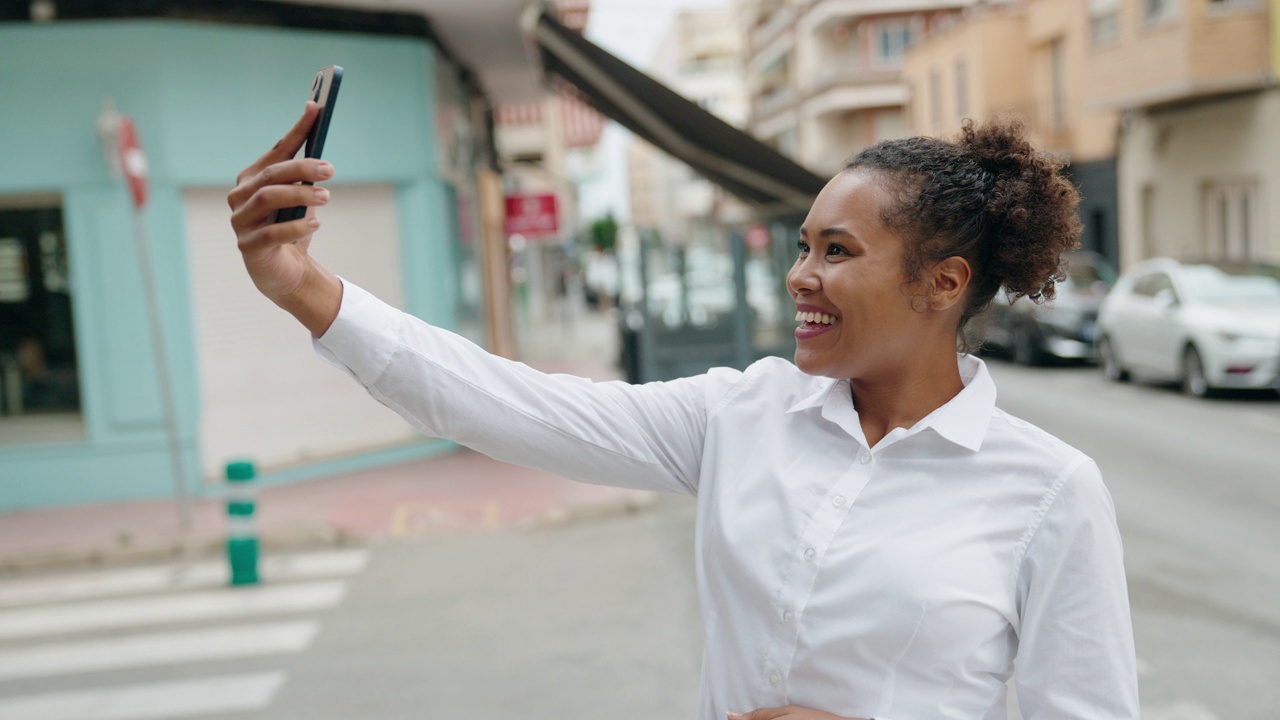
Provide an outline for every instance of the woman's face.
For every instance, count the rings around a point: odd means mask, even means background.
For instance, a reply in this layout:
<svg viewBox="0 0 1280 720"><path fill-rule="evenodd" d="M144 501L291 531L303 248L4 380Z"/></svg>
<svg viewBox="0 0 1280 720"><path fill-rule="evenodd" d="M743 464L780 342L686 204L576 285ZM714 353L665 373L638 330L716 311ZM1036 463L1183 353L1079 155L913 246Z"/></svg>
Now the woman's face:
<svg viewBox="0 0 1280 720"><path fill-rule="evenodd" d="M891 199L881 177L872 171L857 170L838 173L818 195L802 227L798 256L787 277L787 286L803 319L796 330L797 346L794 362L803 371L811 375L868 380L894 373L912 354L925 330L924 316L912 306L910 279L904 270L904 241L883 222L880 215Z"/></svg>

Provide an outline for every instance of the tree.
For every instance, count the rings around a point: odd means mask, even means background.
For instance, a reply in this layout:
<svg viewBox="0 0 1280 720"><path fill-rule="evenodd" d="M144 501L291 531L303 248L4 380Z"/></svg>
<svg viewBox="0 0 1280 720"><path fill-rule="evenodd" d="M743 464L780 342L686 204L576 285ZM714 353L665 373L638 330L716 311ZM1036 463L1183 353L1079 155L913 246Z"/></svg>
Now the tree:
<svg viewBox="0 0 1280 720"><path fill-rule="evenodd" d="M615 246L618 229L618 224L610 212L603 217L598 219L591 223L589 231L592 245L602 252L612 252Z"/></svg>

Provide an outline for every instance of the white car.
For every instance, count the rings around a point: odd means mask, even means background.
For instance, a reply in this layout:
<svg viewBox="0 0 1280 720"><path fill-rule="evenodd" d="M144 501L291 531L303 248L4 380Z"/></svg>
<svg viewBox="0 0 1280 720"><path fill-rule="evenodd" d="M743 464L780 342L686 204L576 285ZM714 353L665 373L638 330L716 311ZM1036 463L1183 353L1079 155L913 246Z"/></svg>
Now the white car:
<svg viewBox="0 0 1280 720"><path fill-rule="evenodd" d="M1179 382L1187 393L1202 397L1220 388L1280 389L1280 266L1254 262L1183 262L1159 257L1139 263L1123 274L1102 304L1099 317L1099 355L1105 376L1114 381L1125 381L1131 373L1151 380Z"/></svg>

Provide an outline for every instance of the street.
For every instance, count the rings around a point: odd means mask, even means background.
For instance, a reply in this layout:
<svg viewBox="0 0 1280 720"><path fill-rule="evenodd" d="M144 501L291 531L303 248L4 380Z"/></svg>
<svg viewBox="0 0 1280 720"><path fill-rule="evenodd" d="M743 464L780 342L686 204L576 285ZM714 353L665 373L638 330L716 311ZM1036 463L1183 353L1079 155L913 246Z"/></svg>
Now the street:
<svg viewBox="0 0 1280 720"><path fill-rule="evenodd" d="M629 720L693 717L702 644L691 570L693 505L685 498L666 497L646 509L557 526L412 538L372 546L272 559L262 588L235 591L221 586L218 563L80 572L0 581L0 716L10 720L80 720L200 717L227 720L312 720L462 717L551 719L605 717ZM1023 368L992 359L1001 406L1084 449L1098 461L1114 496L1126 549L1146 720L1275 720L1280 714L1280 548L1275 529L1280 500L1272 459L1280 439L1280 400L1247 398L1195 401L1164 387L1106 384L1094 367Z"/></svg>

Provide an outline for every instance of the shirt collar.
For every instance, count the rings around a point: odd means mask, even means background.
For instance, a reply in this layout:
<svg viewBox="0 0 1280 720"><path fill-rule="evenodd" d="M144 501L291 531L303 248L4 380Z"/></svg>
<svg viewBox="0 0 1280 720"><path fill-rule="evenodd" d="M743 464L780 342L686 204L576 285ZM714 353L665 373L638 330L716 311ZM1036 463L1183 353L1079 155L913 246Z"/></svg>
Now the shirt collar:
<svg viewBox="0 0 1280 720"><path fill-rule="evenodd" d="M979 450L988 429L996 398L996 388L983 361L971 355L958 355L959 370L964 387L956 396L921 420L916 426L922 429L930 428L949 441L975 452ZM835 393L844 388L840 395L852 410L847 380L826 379L816 391L793 404L786 412L793 413L813 408L825 407Z"/></svg>

